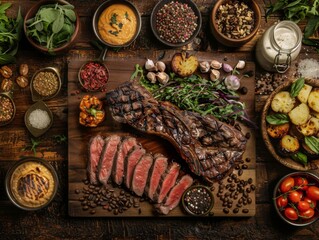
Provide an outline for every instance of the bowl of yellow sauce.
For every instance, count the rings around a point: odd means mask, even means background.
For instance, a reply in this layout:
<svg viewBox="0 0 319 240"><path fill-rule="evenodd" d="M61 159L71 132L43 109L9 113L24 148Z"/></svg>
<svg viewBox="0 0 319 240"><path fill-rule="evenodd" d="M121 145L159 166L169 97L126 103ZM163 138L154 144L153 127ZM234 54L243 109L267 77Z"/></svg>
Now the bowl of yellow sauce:
<svg viewBox="0 0 319 240"><path fill-rule="evenodd" d="M93 17L93 29L96 36L104 45L111 47L125 47L130 45L137 37L141 29L141 17L139 12L135 6L131 3L125 0L110 0L102 3L97 9Z"/></svg>

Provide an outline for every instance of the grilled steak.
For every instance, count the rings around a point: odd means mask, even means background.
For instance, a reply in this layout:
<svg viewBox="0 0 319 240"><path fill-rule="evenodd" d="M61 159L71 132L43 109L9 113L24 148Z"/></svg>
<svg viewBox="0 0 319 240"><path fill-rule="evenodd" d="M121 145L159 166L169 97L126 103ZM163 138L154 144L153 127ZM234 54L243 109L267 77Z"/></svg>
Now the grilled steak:
<svg viewBox="0 0 319 240"><path fill-rule="evenodd" d="M131 188L134 193L139 196L143 196L141 195L145 192L144 191L148 178L149 171L153 163L153 156L150 154L144 154L140 159L136 166L135 167L134 172L132 178Z"/></svg>
<svg viewBox="0 0 319 240"><path fill-rule="evenodd" d="M187 163L191 171L197 175L202 176L209 181L222 179L241 157L244 152L247 140L242 133L233 127L217 120L212 116L201 116L200 114L188 111L182 111L175 106L167 102L159 102L153 98L151 94L146 89L136 82L127 82L111 92L107 93L107 102L110 107L111 114L116 121L126 123L135 128L146 133L158 135L170 141L179 152L181 156Z"/></svg>
<svg viewBox="0 0 319 240"><path fill-rule="evenodd" d="M98 183L97 174L97 170L99 161L102 151L103 147L105 143L104 139L99 135L96 136L91 138L89 144L89 159L88 163L87 170L91 184L96 184Z"/></svg>
<svg viewBox="0 0 319 240"><path fill-rule="evenodd" d="M154 155L154 164L153 164L151 169L150 170L149 177L145 190L145 194L152 200L154 200L154 195L157 189L161 179L161 177L166 170L168 165L168 159L164 156L161 154L158 154Z"/></svg>
<svg viewBox="0 0 319 240"><path fill-rule="evenodd" d="M158 203L162 203L162 202L165 198L173 186L175 185L177 177L178 177L180 168L180 165L174 162L169 165L161 179L160 183L157 189L157 193L155 195L155 201Z"/></svg>
<svg viewBox="0 0 319 240"><path fill-rule="evenodd" d="M132 180L133 173L136 165L142 156L146 153L145 149L140 146L135 146L133 150L127 156L125 160L124 167L124 173L125 171L124 178L125 184L128 189L130 189Z"/></svg>
<svg viewBox="0 0 319 240"><path fill-rule="evenodd" d="M184 175L176 184L171 190L166 198L164 203L162 204L157 204L156 207L159 212L163 214L167 214L178 205L183 194L185 190L193 184L193 179L192 177L188 175Z"/></svg>
<svg viewBox="0 0 319 240"><path fill-rule="evenodd" d="M98 178L99 182L106 186L109 178L111 174L115 156L116 156L117 152L118 145L119 145L121 141L121 137L120 137L116 135L113 135L105 139L105 143L101 154L98 166Z"/></svg>
<svg viewBox="0 0 319 240"><path fill-rule="evenodd" d="M117 154L115 159L114 162L112 173L112 179L116 184L121 185L123 181L124 173L124 162L126 157L130 151L131 149L132 151L133 147L138 145L138 144L135 138L131 137L128 137L124 139L120 145L119 145Z"/></svg>

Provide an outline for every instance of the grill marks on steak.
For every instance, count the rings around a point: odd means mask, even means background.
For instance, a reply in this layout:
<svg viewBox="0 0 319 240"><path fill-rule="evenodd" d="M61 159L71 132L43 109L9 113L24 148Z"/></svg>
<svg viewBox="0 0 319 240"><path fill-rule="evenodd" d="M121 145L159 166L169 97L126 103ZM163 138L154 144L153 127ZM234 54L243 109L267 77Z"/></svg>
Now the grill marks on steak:
<svg viewBox="0 0 319 240"><path fill-rule="evenodd" d="M176 207L180 199L180 195L186 190L181 185L186 186L186 180L175 182L180 174L180 164L173 162L168 165L168 159L161 154L155 154L154 156L146 151L133 137L121 137L116 135L108 136L105 140L99 135L91 138L89 145L89 151L88 172L91 183L97 184L99 180L102 184L106 185L111 175L113 181L117 184L123 184L129 189L139 196L146 195L150 200L158 205L158 211L162 213L166 214L175 207ZM192 179L190 175L185 175L181 178Z"/></svg>
<svg viewBox="0 0 319 240"><path fill-rule="evenodd" d="M233 127L217 120L211 116L201 116L200 114L188 111L182 111L175 106L167 102L159 102L154 99L148 91L136 82L127 82L111 92L107 93L107 102L110 107L111 114L116 121L126 123L139 130L151 134L156 134L170 141L179 152L181 156L187 163L191 171L197 175L202 176L209 181L221 179L234 165L241 158L246 146L247 140L242 133Z"/></svg>

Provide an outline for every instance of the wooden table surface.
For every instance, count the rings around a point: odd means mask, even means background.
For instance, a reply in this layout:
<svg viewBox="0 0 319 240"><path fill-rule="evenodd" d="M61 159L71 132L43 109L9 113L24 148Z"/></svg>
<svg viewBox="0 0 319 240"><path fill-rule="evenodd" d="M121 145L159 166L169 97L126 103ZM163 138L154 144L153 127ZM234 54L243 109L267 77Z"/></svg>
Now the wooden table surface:
<svg viewBox="0 0 319 240"><path fill-rule="evenodd" d="M268 152L262 140L260 131L256 130L256 144L257 160L256 173L257 179L256 206L256 216L247 218L214 217L208 218L78 218L69 217L67 208L68 198L68 143L60 144L55 141L55 135L67 135L67 83L68 63L76 60L97 58L100 52L89 43L94 37L91 25L91 20L95 9L104 1L98 0L90 1L72 0L81 19L81 31L73 48L65 55L51 57L42 55L35 51L23 37L17 57L17 64L26 63L30 66L30 77L39 67L54 66L61 70L63 78L62 90L57 97L47 102L54 115L54 124L49 133L39 138L40 142L36 156L47 159L54 167L58 173L60 184L56 198L47 208L34 212L22 211L15 207L9 200L6 194L4 184L5 175L11 164L22 156L33 156L33 152L22 150L31 142L31 136L24 125L23 115L32 102L29 89L23 90L16 88L14 92L14 98L17 108L16 118L10 125L0 128L0 239L140 239L291 239L319 239L319 221L307 227L298 228L287 225L276 215L271 199L273 188L277 181L284 175L293 171L279 164ZM214 54L219 53L233 59L244 59L248 61L254 61L254 46L265 30L280 18L273 15L265 22L265 5L268 1L257 0L263 12L262 22L259 31L252 41L239 48L231 49L218 44L210 34L208 24L210 10L215 2L214 0L195 0L203 16L203 26L199 36L202 44L186 46L186 49L210 52L213 58ZM142 30L137 40L128 47L117 51L109 49L108 58L113 58L125 62L127 58L134 58L134 56L143 56L155 59L166 52L167 48L154 38L150 28L149 17L156 0L143 1L131 0L138 8L142 16ZM14 0L11 12L15 12L20 6L23 16L37 0L29 1L20 1ZM312 48L303 45L301 53L296 61L305 58L318 58L318 53ZM257 118L255 122L259 123L260 111L267 96L256 92L255 107ZM295 61L290 70L283 75L274 74L274 79L285 79L294 75L296 70ZM266 74L256 65L256 80L260 74ZM299 27L305 27L303 21ZM17 65L12 65L14 70ZM319 171L313 171L318 175Z"/></svg>

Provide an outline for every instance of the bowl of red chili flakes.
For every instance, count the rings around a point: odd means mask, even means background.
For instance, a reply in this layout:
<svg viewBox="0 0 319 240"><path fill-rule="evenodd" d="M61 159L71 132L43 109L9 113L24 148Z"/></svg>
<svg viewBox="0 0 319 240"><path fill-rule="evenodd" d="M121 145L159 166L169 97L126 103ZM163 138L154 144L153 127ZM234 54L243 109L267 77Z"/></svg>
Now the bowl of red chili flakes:
<svg viewBox="0 0 319 240"><path fill-rule="evenodd" d="M78 73L78 78L81 85L84 90L93 92L96 91L106 91L106 85L109 79L109 71L105 64L101 62L97 61L91 61L84 64L83 64Z"/></svg>

